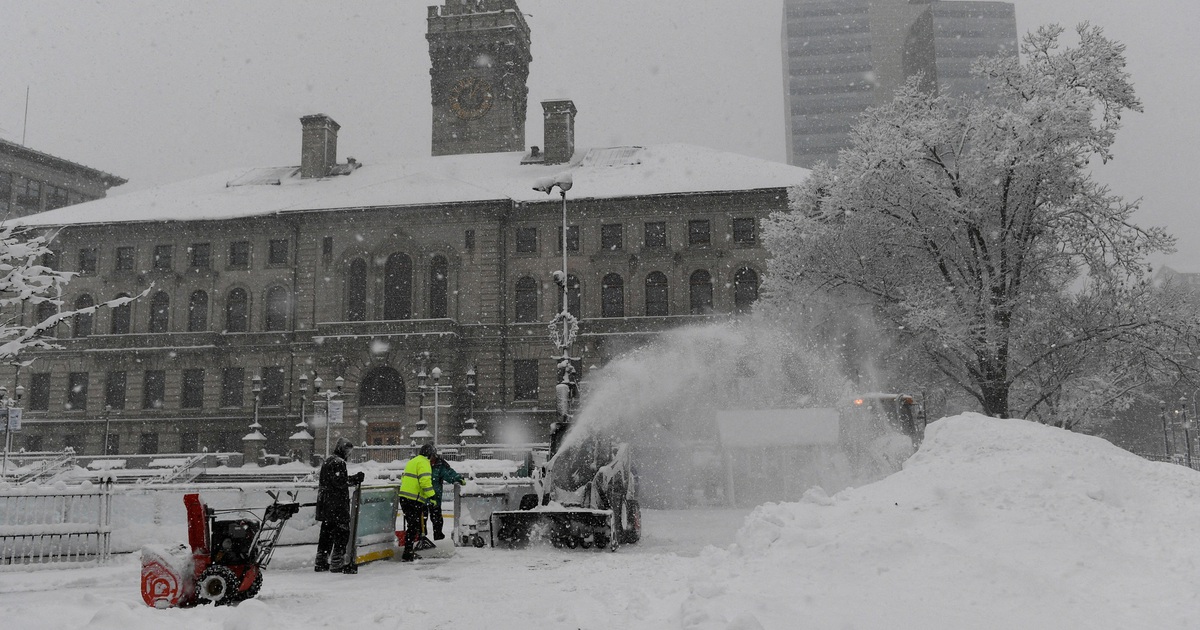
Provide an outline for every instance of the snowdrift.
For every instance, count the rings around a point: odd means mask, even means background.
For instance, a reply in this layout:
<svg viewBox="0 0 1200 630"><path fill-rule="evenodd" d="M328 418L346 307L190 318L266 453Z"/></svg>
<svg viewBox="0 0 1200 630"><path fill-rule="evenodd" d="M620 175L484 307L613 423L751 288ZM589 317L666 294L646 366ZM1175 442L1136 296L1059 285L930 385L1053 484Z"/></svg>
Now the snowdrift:
<svg viewBox="0 0 1200 630"><path fill-rule="evenodd" d="M1028 422L965 414L931 423L923 446L898 473L873 484L828 496L814 488L798 503L762 505L749 515L730 551L710 551L706 558L718 579L697 582L680 612L684 627L941 628L1195 628L1198 623L1200 559L1200 475L1182 466L1145 461L1100 439Z"/></svg>

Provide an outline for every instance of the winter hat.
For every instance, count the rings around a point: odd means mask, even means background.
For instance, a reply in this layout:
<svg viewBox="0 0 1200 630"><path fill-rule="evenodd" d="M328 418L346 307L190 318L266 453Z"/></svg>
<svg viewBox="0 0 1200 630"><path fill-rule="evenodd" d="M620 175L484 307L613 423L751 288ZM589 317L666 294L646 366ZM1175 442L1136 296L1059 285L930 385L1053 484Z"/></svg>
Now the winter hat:
<svg viewBox="0 0 1200 630"><path fill-rule="evenodd" d="M335 454L344 459L346 458L353 447L353 443L345 438L338 438L334 451Z"/></svg>
<svg viewBox="0 0 1200 630"><path fill-rule="evenodd" d="M423 456L427 458L431 458L436 455L436 451L433 445L429 443L422 445L419 451L419 455Z"/></svg>

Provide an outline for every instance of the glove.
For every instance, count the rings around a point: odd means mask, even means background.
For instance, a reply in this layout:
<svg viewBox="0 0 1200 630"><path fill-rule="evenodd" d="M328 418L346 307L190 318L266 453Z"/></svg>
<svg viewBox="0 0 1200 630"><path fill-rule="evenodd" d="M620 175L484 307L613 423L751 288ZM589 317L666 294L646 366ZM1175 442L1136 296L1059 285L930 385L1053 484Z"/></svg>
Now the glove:
<svg viewBox="0 0 1200 630"><path fill-rule="evenodd" d="M438 502L434 499L431 499L427 500L426 505L431 508L438 507Z"/></svg>
<svg viewBox="0 0 1200 630"><path fill-rule="evenodd" d="M363 483L365 476L365 472L358 472L350 478L351 482L357 485Z"/></svg>
<svg viewBox="0 0 1200 630"><path fill-rule="evenodd" d="M467 483L467 479L465 478L461 478L459 481L459 485L465 486Z"/></svg>

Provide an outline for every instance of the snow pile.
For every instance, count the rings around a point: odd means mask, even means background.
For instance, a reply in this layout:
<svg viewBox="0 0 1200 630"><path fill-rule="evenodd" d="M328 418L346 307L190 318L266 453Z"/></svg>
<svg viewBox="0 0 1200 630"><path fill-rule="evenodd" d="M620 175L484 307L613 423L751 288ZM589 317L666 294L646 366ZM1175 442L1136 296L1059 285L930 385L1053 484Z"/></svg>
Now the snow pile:
<svg viewBox="0 0 1200 630"><path fill-rule="evenodd" d="M829 497L815 488L799 503L762 505L748 517L732 550L705 556L718 580L699 580L680 612L685 627L793 627L802 620L818 628L1196 628L1200 550L1194 541L1200 524L1200 475L1181 466L1145 461L1104 441L1029 422L965 414L930 424L925 443L900 472L876 483Z"/></svg>

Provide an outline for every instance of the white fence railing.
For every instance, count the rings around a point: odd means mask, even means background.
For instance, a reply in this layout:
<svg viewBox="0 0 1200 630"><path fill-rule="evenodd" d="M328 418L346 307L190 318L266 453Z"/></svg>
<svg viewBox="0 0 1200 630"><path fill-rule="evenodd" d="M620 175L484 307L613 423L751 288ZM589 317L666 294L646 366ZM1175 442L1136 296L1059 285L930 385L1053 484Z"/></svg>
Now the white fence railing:
<svg viewBox="0 0 1200 630"><path fill-rule="evenodd" d="M103 483L64 489L46 489L0 492L0 571L39 565L69 562L104 563L110 554L112 526L112 483Z"/></svg>

